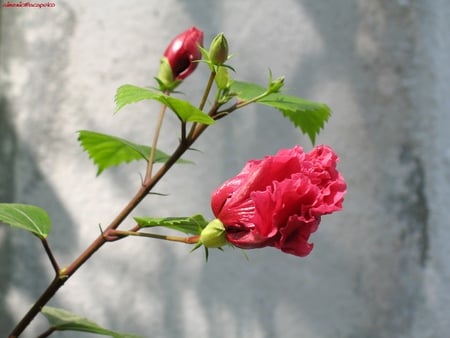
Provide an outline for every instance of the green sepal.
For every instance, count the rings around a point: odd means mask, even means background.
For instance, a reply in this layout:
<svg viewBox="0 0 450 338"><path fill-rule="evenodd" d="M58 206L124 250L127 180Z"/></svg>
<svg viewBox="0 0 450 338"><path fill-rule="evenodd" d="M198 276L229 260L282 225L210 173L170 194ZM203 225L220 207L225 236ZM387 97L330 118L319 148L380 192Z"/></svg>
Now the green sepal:
<svg viewBox="0 0 450 338"><path fill-rule="evenodd" d="M26 230L32 233L41 239L45 239L48 235L51 229L51 221L47 212L43 209L33 205L10 203L0 203L0 222L3 222L13 227Z"/></svg>
<svg viewBox="0 0 450 338"><path fill-rule="evenodd" d="M215 65L210 59L209 51L202 47L199 47L199 49L202 55L202 59L200 60L195 61L198 62L206 63L211 71L213 71L217 72L217 68L220 67L224 67L233 71L234 73L235 71L235 69L231 66L226 64L222 64L219 66ZM232 58L234 56L230 54L227 59L228 60Z"/></svg>
<svg viewBox="0 0 450 338"><path fill-rule="evenodd" d="M198 46L199 50L200 51L202 55L202 59L197 61L200 62L205 63L209 65L210 70L213 70L214 68L214 66L210 60L209 53L210 52L203 47L202 46Z"/></svg>
<svg viewBox="0 0 450 338"><path fill-rule="evenodd" d="M227 68L223 66L218 66L216 70L216 72L215 81L218 89L225 89L229 88L232 82L230 79L229 73Z"/></svg>
<svg viewBox="0 0 450 338"><path fill-rule="evenodd" d="M190 217L167 217L163 218L143 217L133 217L139 226L144 227L165 227L174 230L182 232L186 234L199 235L209 222L200 213Z"/></svg>
<svg viewBox="0 0 450 338"><path fill-rule="evenodd" d="M208 125L214 124L216 122L212 118L196 107L191 104L187 101L167 95L161 92L126 84L118 88L115 98L116 104L116 112L128 104L139 102L145 100L155 100L165 105L175 113L182 122L195 122Z"/></svg>
<svg viewBox="0 0 450 338"><path fill-rule="evenodd" d="M83 148L98 167L97 176L101 174L106 169L110 167L137 160L149 160L151 148L145 145L137 144L122 138L114 136L86 130L80 130L78 139ZM169 159L169 155L161 151L156 149L154 159L154 163L164 163ZM177 163L193 163L182 159L177 161Z"/></svg>
<svg viewBox="0 0 450 338"><path fill-rule="evenodd" d="M288 95L279 92L268 94L255 102L275 108L278 110L294 124L294 126L299 127L303 133L307 134L314 145L315 138L328 120L331 114L330 108L325 104L307 100L302 98ZM238 81L234 81L231 86L231 91L234 92L239 99L246 101L253 99L265 93L268 89L256 84ZM274 83L275 89L277 89L276 83Z"/></svg>
<svg viewBox="0 0 450 338"><path fill-rule="evenodd" d="M122 333L106 329L86 318L82 317L63 309L48 306L44 306L41 310L41 312L46 318L50 324L51 327L57 331L75 331L109 336L115 338L143 338L142 336L126 333Z"/></svg>
<svg viewBox="0 0 450 338"><path fill-rule="evenodd" d="M226 237L226 233L225 228L222 222L218 219L215 219L210 222L207 225L201 232L199 241L207 248L220 248L228 243Z"/></svg>
<svg viewBox="0 0 450 338"><path fill-rule="evenodd" d="M203 244L199 241L200 242L197 242L191 251L192 252L196 250L201 247L202 247ZM206 250L208 249L206 248L205 248Z"/></svg>
<svg viewBox="0 0 450 338"><path fill-rule="evenodd" d="M190 251L191 253L199 248L203 246L203 247L204 249L205 255L205 259L206 263L208 262L209 254L209 250L208 248L204 246L203 245L201 242L198 242L192 250Z"/></svg>
<svg viewBox="0 0 450 338"><path fill-rule="evenodd" d="M168 60L167 57L163 56L160 61L160 65L158 73L158 75L155 79L158 83L160 91L163 92L173 92L176 87L183 81L179 80L174 80L173 78L173 74L172 69Z"/></svg>
<svg viewBox="0 0 450 338"><path fill-rule="evenodd" d="M173 80L172 82L168 83L164 82L164 81L157 77L154 77L155 81L158 83L159 89L162 92L167 92L174 93L176 92L175 89L180 83L181 85L182 80Z"/></svg>

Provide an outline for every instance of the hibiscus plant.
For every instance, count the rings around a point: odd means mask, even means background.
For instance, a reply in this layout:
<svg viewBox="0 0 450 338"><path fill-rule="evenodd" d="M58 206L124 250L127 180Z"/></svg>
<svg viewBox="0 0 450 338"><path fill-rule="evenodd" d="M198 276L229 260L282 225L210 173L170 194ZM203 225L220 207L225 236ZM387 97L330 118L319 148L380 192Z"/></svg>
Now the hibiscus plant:
<svg viewBox="0 0 450 338"><path fill-rule="evenodd" d="M117 111L127 105L144 100L155 100L162 103L151 145L142 145L119 137L86 130L79 131L79 143L96 165L98 175L110 167L141 159L145 164L145 172L139 189L126 205L72 263L61 268L47 240L51 227L50 219L46 211L33 205L10 203L0 203L0 222L29 231L41 242L55 273L54 278L29 310L11 331L9 338L19 337L39 313L48 318L49 328L37 337L46 337L55 331L69 330L107 335L114 337L139 337L135 335L110 331L89 320L62 309L51 307L47 304L68 279L104 244L133 236L153 238L190 244L194 250L202 246L208 255L208 249L232 246L247 249L273 247L292 255L307 256L314 246L309 242L310 235L317 230L322 216L341 210L346 187L344 179L336 168L338 157L330 147L325 145L316 146L306 154L300 146L289 149L282 149L272 156L257 160L250 160L236 176L228 180L211 193L211 208L215 218L211 221L199 214L188 217L153 217L132 215L133 226L125 230L119 228L170 169L174 164L187 162L182 158L207 128L216 124L219 120L252 103L266 105L279 111L314 142L316 136L330 116L330 110L327 105L282 93L284 78L273 79L271 75L266 86L236 80L231 76L235 71L227 62L229 58L228 43L223 33L218 34L211 42L209 49L203 48L203 32L194 26L173 39L164 53L156 79L157 89L145 88L127 84L118 88L115 98ZM201 64L205 64L211 72L200 105L196 106L176 96L176 88ZM173 112L179 120L179 143L170 155L157 148L160 130L167 109ZM150 233L148 228L161 227L179 231L180 237ZM161 165L154 170L155 162ZM206 104L211 95L210 104Z"/></svg>

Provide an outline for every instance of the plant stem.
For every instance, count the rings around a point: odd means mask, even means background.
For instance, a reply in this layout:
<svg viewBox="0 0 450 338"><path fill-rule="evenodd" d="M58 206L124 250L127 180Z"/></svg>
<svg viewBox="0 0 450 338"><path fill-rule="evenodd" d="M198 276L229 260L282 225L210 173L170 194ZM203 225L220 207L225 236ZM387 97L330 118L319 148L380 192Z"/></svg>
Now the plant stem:
<svg viewBox="0 0 450 338"><path fill-rule="evenodd" d="M61 277L60 275L56 275L52 282L48 287L41 295L35 303L26 314L9 335L8 338L16 338L20 335L39 312L46 303L53 297L56 292L64 283L66 279Z"/></svg>
<svg viewBox="0 0 450 338"><path fill-rule="evenodd" d="M208 125L199 124L192 132L187 139L181 141L178 146L170 157L152 177L145 180L135 195L107 227L104 232L100 235L67 267L59 270L57 274L51 283L21 320L11 332L8 337L11 338L17 338L21 334L40 311L72 275L99 249L107 242L106 238L109 232L113 232L148 194L152 189L177 161L181 157L206 129ZM214 111L210 111L209 115L214 115Z"/></svg>
<svg viewBox="0 0 450 338"><path fill-rule="evenodd" d="M112 232L111 230L111 235L116 236L132 236L152 238L157 239L176 242L179 242L187 244L195 244L199 241L199 236L182 237L176 236L172 236L155 234L143 232L128 231L120 230L113 230Z"/></svg>
<svg viewBox="0 0 450 338"><path fill-rule="evenodd" d="M203 110L210 92L216 75L216 71L211 71L205 90L200 103L199 106L199 110ZM194 132L197 127L197 123L195 122L194 121L190 130L189 134L187 138L189 139L192 138Z"/></svg>
<svg viewBox="0 0 450 338"><path fill-rule="evenodd" d="M218 119L236 110L244 107L248 105L256 102L271 94L271 92L267 90L263 93L255 97L248 100L239 102L234 104L226 109L217 112L217 115Z"/></svg>
<svg viewBox="0 0 450 338"><path fill-rule="evenodd" d="M181 142L185 142L186 140L186 122L182 121L181 124Z"/></svg>
<svg viewBox="0 0 450 338"><path fill-rule="evenodd" d="M145 182L151 178L153 165L154 164L154 160L157 144L159 137L162 125L162 124L167 107L166 105L162 105L156 127L155 128L155 133L153 138L152 145L148 162L146 174L144 181Z"/></svg>
<svg viewBox="0 0 450 338"><path fill-rule="evenodd" d="M49 335L56 331L55 328L52 327L50 328L38 336L37 338L45 338L49 336L51 336Z"/></svg>
<svg viewBox="0 0 450 338"><path fill-rule="evenodd" d="M47 238L41 238L41 242L44 248L51 263L54 269L55 273L58 273L60 269L58 264L52 252L46 239Z"/></svg>
<svg viewBox="0 0 450 338"><path fill-rule="evenodd" d="M203 110L212 87L216 74L216 72L215 71L211 71L206 87L201 101L199 105L199 109L202 110Z"/></svg>

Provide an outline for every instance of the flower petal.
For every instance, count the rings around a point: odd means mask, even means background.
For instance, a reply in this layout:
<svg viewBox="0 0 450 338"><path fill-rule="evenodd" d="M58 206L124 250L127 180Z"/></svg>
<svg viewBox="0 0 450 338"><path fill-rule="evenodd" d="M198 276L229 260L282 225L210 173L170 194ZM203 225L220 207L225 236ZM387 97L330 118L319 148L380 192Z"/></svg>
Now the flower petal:
<svg viewBox="0 0 450 338"><path fill-rule="evenodd" d="M340 210L347 187L342 175L336 169L338 158L331 148L326 146L318 146L306 155L301 147L297 146L291 149L283 149L273 156L267 156L261 160L253 160L248 162L237 176L230 179L213 192L211 204L215 216L223 222L228 241L236 246L247 249L273 246L287 253L299 256L307 256L311 251L314 245L308 242L310 235L318 229L322 215Z"/></svg>

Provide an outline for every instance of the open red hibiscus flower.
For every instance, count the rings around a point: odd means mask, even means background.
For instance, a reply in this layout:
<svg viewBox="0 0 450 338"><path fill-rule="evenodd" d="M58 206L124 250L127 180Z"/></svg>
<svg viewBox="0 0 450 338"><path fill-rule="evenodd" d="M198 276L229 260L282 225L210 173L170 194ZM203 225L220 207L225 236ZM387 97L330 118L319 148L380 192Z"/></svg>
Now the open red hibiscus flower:
<svg viewBox="0 0 450 338"><path fill-rule="evenodd" d="M273 246L284 252L299 256L307 256L313 248L313 244L308 242L310 235L317 230L322 215L328 214L342 209L343 198L346 191L346 184L342 176L336 169L338 157L329 146L316 146L310 153L304 153L301 147L297 146L292 149L280 150L275 156L268 156L261 160L250 160L237 176L228 180L221 186L213 192L211 204L214 215L224 224L227 241L235 246L246 249L259 248L267 246Z"/></svg>

